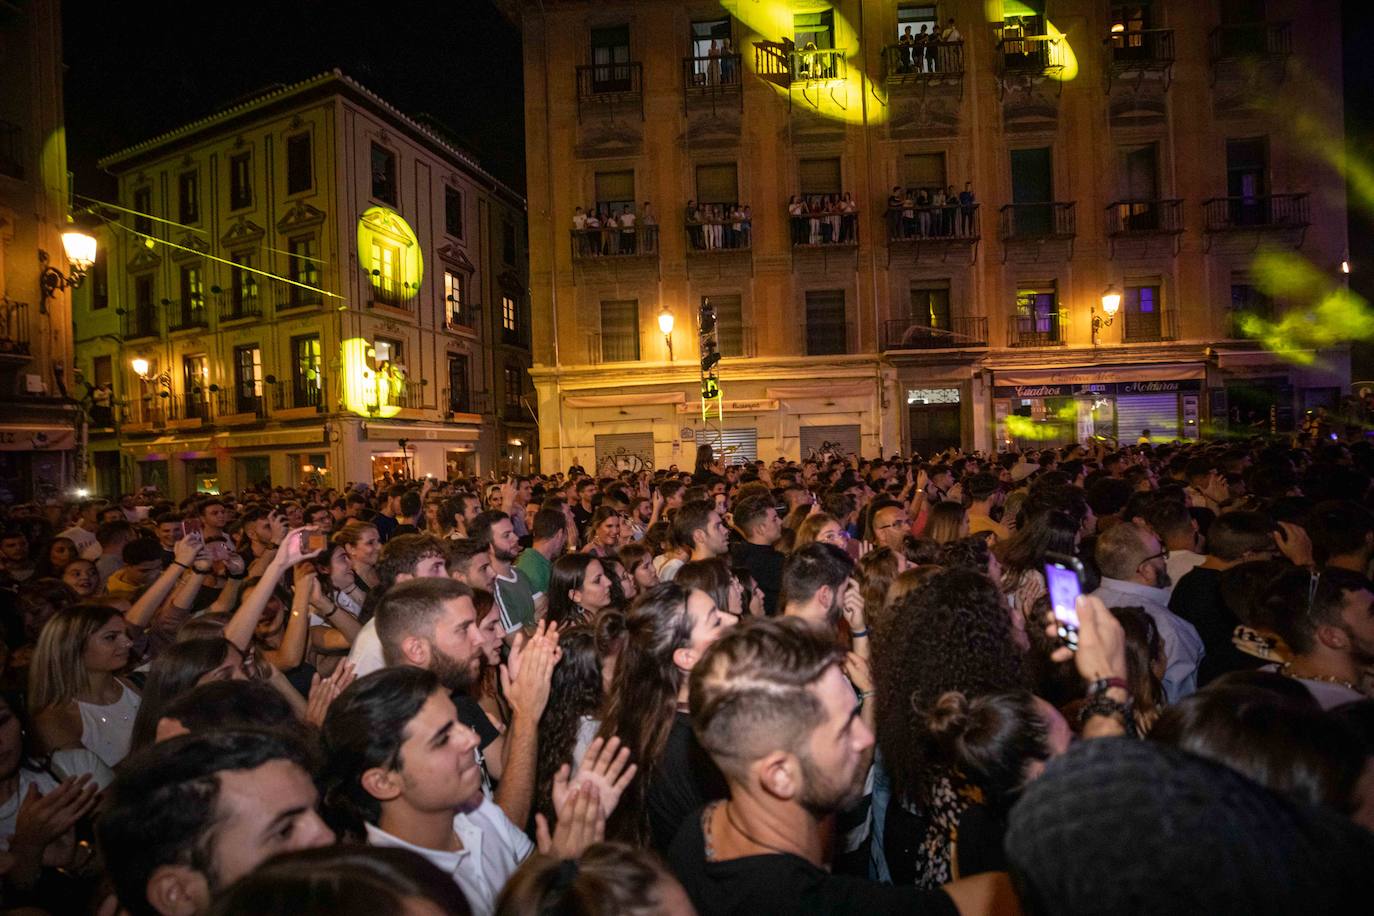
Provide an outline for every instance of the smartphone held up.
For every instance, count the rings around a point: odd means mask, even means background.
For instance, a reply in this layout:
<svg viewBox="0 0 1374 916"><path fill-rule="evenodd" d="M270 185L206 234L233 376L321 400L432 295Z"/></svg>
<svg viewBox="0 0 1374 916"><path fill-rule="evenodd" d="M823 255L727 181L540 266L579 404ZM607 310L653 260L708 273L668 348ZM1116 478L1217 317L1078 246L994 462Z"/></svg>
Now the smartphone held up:
<svg viewBox="0 0 1374 916"><path fill-rule="evenodd" d="M1044 567L1045 581L1058 636L1065 646L1074 651L1078 648L1079 621L1076 604L1078 598L1082 593L1084 571L1080 562L1074 557L1058 554L1048 553Z"/></svg>

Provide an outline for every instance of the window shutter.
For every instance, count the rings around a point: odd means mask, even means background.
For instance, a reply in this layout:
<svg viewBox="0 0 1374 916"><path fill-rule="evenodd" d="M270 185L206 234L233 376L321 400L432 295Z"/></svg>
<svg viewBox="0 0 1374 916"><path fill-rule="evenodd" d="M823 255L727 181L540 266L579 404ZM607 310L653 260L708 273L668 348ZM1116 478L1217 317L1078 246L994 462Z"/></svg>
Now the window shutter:
<svg viewBox="0 0 1374 916"><path fill-rule="evenodd" d="M734 163L701 165L696 168L697 202L709 204L734 204L739 202L737 167Z"/></svg>
<svg viewBox="0 0 1374 916"><path fill-rule="evenodd" d="M716 429L697 429L695 436L697 446L710 445L716 450L716 455L724 464L740 464L757 460L757 428L740 428L720 430L718 439Z"/></svg>
<svg viewBox="0 0 1374 916"><path fill-rule="evenodd" d="M904 188L915 189L923 188L927 189L942 188L946 186L945 157L943 153L907 154L903 159L902 183Z"/></svg>
<svg viewBox="0 0 1374 916"><path fill-rule="evenodd" d="M803 195L826 194L842 194L841 166L839 157L819 159L801 159L799 165L799 175L800 191Z"/></svg>
<svg viewBox="0 0 1374 916"><path fill-rule="evenodd" d="M633 203L636 199L634 177L634 171L619 171L617 172L598 172L595 177L596 191L596 198L598 205L610 204Z"/></svg>

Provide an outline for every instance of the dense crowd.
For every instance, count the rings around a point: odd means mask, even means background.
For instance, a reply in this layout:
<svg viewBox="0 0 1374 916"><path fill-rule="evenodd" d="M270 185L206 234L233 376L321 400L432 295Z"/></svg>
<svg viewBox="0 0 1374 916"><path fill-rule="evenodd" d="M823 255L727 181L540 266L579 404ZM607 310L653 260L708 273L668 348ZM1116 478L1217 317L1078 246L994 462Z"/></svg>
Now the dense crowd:
<svg viewBox="0 0 1374 916"><path fill-rule="evenodd" d="M853 455L724 465L704 446L693 468L398 482L332 489L265 487L171 502L153 494L6 509L0 550L0 858L5 908L132 914L578 914L1336 912L1368 910L1374 883L1374 528L1372 444L1304 438L1171 444L866 459ZM1080 594L1063 600L1054 571L1068 568Z"/></svg>

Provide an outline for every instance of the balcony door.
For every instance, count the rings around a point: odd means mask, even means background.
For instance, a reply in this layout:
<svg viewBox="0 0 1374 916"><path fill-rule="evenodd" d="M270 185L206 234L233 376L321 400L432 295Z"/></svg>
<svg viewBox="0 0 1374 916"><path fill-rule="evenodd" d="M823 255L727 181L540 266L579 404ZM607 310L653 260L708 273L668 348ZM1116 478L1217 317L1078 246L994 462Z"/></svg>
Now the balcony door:
<svg viewBox="0 0 1374 916"><path fill-rule="evenodd" d="M594 67L592 85L593 93L616 93L627 92L632 89L630 70L630 38L628 25L622 25L591 30L591 54Z"/></svg>
<svg viewBox="0 0 1374 916"><path fill-rule="evenodd" d="M206 355L183 356L183 395L185 403L185 417L190 418L208 418L208 361Z"/></svg>
<svg viewBox="0 0 1374 916"><path fill-rule="evenodd" d="M1158 228L1159 219L1157 202L1159 198L1157 148L1154 143L1119 148L1119 158L1121 181L1120 191L1122 200L1126 202L1123 207L1123 227L1132 231L1150 231Z"/></svg>
<svg viewBox="0 0 1374 916"><path fill-rule="evenodd" d="M1262 225L1268 222L1269 201L1266 196L1268 192L1268 151L1266 138L1250 138L1248 139L1228 140L1226 144L1228 209L1230 222L1234 225Z"/></svg>
<svg viewBox="0 0 1374 916"><path fill-rule="evenodd" d="M1053 201L1053 180L1052 151L1050 147L1011 150L1012 201L1016 206L1014 213L1014 229L1016 237L1036 237L1050 235L1053 229L1053 208L1049 202Z"/></svg>

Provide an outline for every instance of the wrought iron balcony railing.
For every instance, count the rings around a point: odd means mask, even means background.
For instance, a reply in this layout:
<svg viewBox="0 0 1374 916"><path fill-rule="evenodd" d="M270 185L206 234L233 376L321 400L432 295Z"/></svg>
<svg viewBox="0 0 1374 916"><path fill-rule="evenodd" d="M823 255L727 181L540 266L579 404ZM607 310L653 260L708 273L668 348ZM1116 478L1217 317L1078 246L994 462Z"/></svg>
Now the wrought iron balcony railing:
<svg viewBox="0 0 1374 916"><path fill-rule="evenodd" d="M884 322L883 350L913 350L950 349L970 347L987 347L987 317L955 317L945 320L944 326L932 326L929 321L912 318L890 319Z"/></svg>

